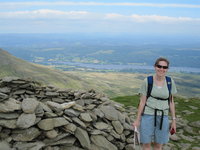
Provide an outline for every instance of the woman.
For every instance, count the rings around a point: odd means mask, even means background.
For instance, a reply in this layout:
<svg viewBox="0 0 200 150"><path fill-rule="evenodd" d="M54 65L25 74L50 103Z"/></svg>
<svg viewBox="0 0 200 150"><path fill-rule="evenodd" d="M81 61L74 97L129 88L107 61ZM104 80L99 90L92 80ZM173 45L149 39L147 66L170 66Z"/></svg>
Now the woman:
<svg viewBox="0 0 200 150"><path fill-rule="evenodd" d="M151 148L151 143L153 143L154 149L155 150L161 150L163 145L169 141L169 131L176 132L176 128L175 107L173 97L172 95L176 93L177 92L176 87L174 81L170 77L171 81L172 82L166 81L166 74L168 70L169 66L169 62L167 59L163 58L158 58L155 63L154 65L155 71L155 75L153 75L152 80L153 78L153 83L152 88L150 94L146 94L148 93L149 82L147 78L144 81L139 91L140 95L140 101L138 109L137 118L133 124L134 128L135 126L139 128L140 132L140 141L142 144L143 150L150 150ZM170 110L172 117L172 122L170 127L169 128L168 114L169 110ZM171 87L170 93L168 85L172 86Z"/></svg>

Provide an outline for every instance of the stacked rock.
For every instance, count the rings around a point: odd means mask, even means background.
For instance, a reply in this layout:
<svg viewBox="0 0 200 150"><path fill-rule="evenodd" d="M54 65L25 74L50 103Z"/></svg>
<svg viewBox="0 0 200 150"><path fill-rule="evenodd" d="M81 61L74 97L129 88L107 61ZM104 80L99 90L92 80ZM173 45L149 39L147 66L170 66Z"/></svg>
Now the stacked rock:
<svg viewBox="0 0 200 150"><path fill-rule="evenodd" d="M84 150L129 150L133 149L133 131L131 123L132 123L133 113L125 109L121 104L114 102L104 95L93 90L85 91L68 89L64 90L59 89L52 86L42 86L41 84L31 80L12 77L6 77L1 79L0 80L0 140L1 138L0 147L6 150Z"/></svg>

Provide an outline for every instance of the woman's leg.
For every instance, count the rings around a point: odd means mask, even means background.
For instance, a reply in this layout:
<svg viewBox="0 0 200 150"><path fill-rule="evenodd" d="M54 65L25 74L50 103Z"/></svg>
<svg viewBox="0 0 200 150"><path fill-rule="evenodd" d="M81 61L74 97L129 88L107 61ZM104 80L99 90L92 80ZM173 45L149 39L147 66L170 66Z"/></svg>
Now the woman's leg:
<svg viewBox="0 0 200 150"><path fill-rule="evenodd" d="M142 150L151 150L151 143L146 143L148 144L143 144L142 146Z"/></svg>
<svg viewBox="0 0 200 150"><path fill-rule="evenodd" d="M154 116L152 115L146 115L144 114L141 119L140 128L139 127L140 133L140 141L144 146L145 147L150 147L151 145L152 139L153 141L155 127L154 126Z"/></svg>
<svg viewBox="0 0 200 150"><path fill-rule="evenodd" d="M162 144L154 143L154 150L162 150Z"/></svg>

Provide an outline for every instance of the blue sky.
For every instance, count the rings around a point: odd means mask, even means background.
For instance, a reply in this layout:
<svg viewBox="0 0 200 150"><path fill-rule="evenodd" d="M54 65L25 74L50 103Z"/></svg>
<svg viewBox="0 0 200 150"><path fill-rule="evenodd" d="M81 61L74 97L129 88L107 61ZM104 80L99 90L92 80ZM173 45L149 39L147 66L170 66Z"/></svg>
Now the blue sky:
<svg viewBox="0 0 200 150"><path fill-rule="evenodd" d="M20 0L22 1L14 0L0 0L0 33L71 33L75 32L82 33L112 33L127 34L125 33L134 34L160 34L167 35L165 34L174 35L200 35L200 0L125 0L71 0L67 1L51 0L48 1L44 0L36 1L28 0L30 1Z"/></svg>

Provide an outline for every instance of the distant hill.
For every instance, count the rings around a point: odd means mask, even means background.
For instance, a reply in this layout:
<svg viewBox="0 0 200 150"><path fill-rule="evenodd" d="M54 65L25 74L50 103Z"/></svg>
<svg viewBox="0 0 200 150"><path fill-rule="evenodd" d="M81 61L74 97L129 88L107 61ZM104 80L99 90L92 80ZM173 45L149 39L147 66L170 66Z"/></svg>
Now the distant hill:
<svg viewBox="0 0 200 150"><path fill-rule="evenodd" d="M55 69L49 67L28 62L11 55L11 54L7 52L0 48L0 77L11 76L15 76L23 78L30 78L36 81L43 82L46 86L48 84L62 88L80 89L85 90L94 89L99 92L106 94L110 97L123 96L136 94L143 80L148 74L136 73L125 73L113 72L107 73L89 72L67 71L66 72ZM178 73L169 73L174 79L177 85L178 91L178 96L189 97L200 97L200 86L199 84L200 80L199 75L192 74Z"/></svg>
<svg viewBox="0 0 200 150"><path fill-rule="evenodd" d="M28 62L11 55L11 54L2 49L0 49L0 77L11 76L15 76L23 78L30 78L36 81L42 82L43 83L47 85L49 84L62 88L83 89L83 90L94 89L98 91L106 94L110 96L130 95L137 91L137 87L138 88L141 81L138 77L141 75L137 74L139 75L116 73L110 73L106 74L102 73L97 73L75 72L65 72L53 69L46 66L36 64Z"/></svg>
<svg viewBox="0 0 200 150"><path fill-rule="evenodd" d="M149 36L139 35L106 35L90 34L86 35L78 33L77 34L71 33L73 34L0 34L0 47L7 50L12 54L22 59L30 62L34 62L47 65L51 64L56 65L56 63L68 62L108 64L139 64L152 66L155 59L161 56L168 58L170 61L170 66L177 67L185 67L200 68L200 46L199 37L194 37L166 36L159 36L153 35Z"/></svg>
<svg viewBox="0 0 200 150"><path fill-rule="evenodd" d="M82 79L77 76L74 76L73 74L61 72L62 71L52 69L48 67L36 64L31 63L18 58L10 54L2 49L0 49L0 77L9 76L15 76L25 78L31 78L35 80L39 81L45 84L53 84L57 86L59 86L63 88L65 87L76 88L81 88L80 84L83 84L84 82Z"/></svg>

